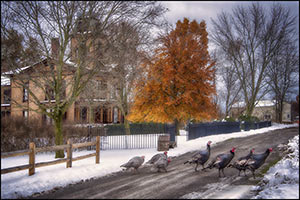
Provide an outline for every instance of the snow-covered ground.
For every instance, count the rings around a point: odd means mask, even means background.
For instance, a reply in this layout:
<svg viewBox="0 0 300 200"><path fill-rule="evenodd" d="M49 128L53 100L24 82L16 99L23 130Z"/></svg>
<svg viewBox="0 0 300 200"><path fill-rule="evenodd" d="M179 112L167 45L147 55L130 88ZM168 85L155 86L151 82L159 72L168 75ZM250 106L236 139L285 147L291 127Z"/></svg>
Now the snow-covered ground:
<svg viewBox="0 0 300 200"><path fill-rule="evenodd" d="M288 145L288 149L290 153L281 160L274 166L269 169L264 178L260 186L254 186L252 190L256 190L261 191L253 199L267 199L265 198L274 199L299 199L299 134L289 141Z"/></svg>
<svg viewBox="0 0 300 200"><path fill-rule="evenodd" d="M73 162L72 168L67 168L65 163L49 166L37 168L33 176L28 176L28 170L24 170L16 172L1 175L1 198L15 198L28 196L38 192L50 190L56 187L62 187L74 183L93 178L97 178L121 170L120 165L126 162L133 156L145 156L145 163L158 152L156 148L151 149L117 150L105 150L100 152L100 164L95 164L95 157L85 159ZM207 141L213 141L212 146L216 145L216 143L229 139L229 138L244 137L255 134L262 134L272 130L285 128L294 126L298 126L298 124L286 125L278 124L274 124L270 127L264 128L256 130L237 132L229 134L224 134L199 138L194 140L186 141L185 131L181 131L181 135L177 139L177 147L169 150L168 155L171 156L178 156L187 152L205 148ZM1 169L28 164L28 156L18 156L9 158L1 159ZM41 153L36 156L36 163L54 160L54 153ZM92 153L95 151L78 151L73 153L73 157ZM299 186L299 172L296 178L298 182L291 184ZM294 171L293 174L286 175L288 176L294 177ZM299 188L298 190L298 198L299 196Z"/></svg>

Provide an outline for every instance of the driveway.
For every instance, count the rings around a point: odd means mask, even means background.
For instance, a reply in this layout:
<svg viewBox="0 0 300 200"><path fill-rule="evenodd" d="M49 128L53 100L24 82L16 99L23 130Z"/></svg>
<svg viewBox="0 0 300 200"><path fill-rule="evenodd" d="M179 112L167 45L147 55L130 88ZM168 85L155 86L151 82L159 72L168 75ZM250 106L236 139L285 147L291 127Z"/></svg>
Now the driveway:
<svg viewBox="0 0 300 200"><path fill-rule="evenodd" d="M144 166L140 168L139 173L125 172L120 171L97 179L93 179L75 184L62 188L58 188L29 197L32 198L62 199L60 198L75 199L132 199L136 198L143 199L166 199L189 198L194 198L193 194L198 194L197 198L230 198L236 192L240 193L244 191L242 196L236 198L250 198L252 194L249 191L249 186L257 184L263 177L258 174L271 164L280 159L285 153L277 146L280 144L287 144L288 140L299 134L299 127L289 128L271 131L267 133L240 138L234 138L215 144L211 149L211 156L208 162L218 154L223 153L227 153L233 147L237 148L233 161L239 157L247 154L251 148L255 148L255 153L262 153L268 148L273 148L273 150L263 166L256 171L256 178L254 180L249 170L245 178L243 171L240 177L238 176L238 170L231 168L226 168L225 173L226 177L218 178L218 169L208 169L205 171L194 172L194 165L182 164L192 156L194 152L189 152L177 157L173 157L172 161L168 167L168 172L152 172L149 166Z"/></svg>

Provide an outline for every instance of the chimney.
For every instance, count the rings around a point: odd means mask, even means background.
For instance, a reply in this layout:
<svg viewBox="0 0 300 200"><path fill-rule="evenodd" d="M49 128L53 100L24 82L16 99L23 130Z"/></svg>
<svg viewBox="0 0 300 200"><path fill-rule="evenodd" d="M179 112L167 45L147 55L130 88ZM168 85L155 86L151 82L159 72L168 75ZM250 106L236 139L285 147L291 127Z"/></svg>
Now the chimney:
<svg viewBox="0 0 300 200"><path fill-rule="evenodd" d="M51 54L51 56L56 59L58 59L59 49L59 38L52 38L51 41L51 51L52 49Z"/></svg>

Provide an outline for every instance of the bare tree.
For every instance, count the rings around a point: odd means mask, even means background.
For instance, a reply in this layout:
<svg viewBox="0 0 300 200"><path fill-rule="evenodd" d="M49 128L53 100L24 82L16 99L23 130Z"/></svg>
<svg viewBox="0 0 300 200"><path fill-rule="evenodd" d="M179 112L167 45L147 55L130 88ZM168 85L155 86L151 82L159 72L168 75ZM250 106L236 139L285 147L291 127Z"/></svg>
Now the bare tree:
<svg viewBox="0 0 300 200"><path fill-rule="evenodd" d="M117 104L121 112L124 117L124 123L127 136L130 134L129 122L127 119L130 109L130 105L133 100L132 94L134 87L134 82L138 77L141 73L139 66L142 60L146 53L142 48L150 42L149 33L146 28L139 25L136 25L131 22L127 21L121 23L114 27L113 32L118 33L114 35L116 38L112 44L111 55L112 61L116 67L112 70L113 80L111 80L113 87L114 87L112 91L116 93L112 95L117 99Z"/></svg>
<svg viewBox="0 0 300 200"><path fill-rule="evenodd" d="M241 94L241 86L233 65L227 60L226 61L226 56L222 56L222 53L215 51L213 55L214 55L214 60L216 60L216 64L217 74L219 79L220 87L217 92L219 96L225 104L225 118L227 115L228 117L231 110L233 104L240 100L242 95Z"/></svg>
<svg viewBox="0 0 300 200"><path fill-rule="evenodd" d="M276 104L276 121L281 123L282 121L283 104L287 99L288 95L294 93L294 87L299 86L299 53L297 47L292 38L287 38L288 41L280 48L277 49L276 54L272 59L266 71L267 73L267 81L271 88L271 91L274 96Z"/></svg>
<svg viewBox="0 0 300 200"><path fill-rule="evenodd" d="M36 47L42 54L42 59L47 59L48 61L44 63L45 67L38 71L31 69L30 73L22 73L23 66L18 66L18 69L12 68L13 63L8 63L11 69L14 69L13 76L18 87L23 88L27 91L33 105L27 109L46 115L54 120L55 130L55 142L57 146L63 144L63 138L62 129L63 117L67 109L72 105L88 83L99 70L106 70L111 66L106 51L109 47L108 42L100 42L104 38L108 41L113 38L109 34L110 27L125 19L143 20L144 23L151 23L164 9L155 2L137 2L115 1L53 1L43 2L38 1L2 2L1 7L6 6L8 14L11 18L4 26L1 26L1 31L15 28L24 36L24 46L28 46L31 37L37 42ZM58 158L64 157L64 151L57 151L55 157ZM48 102L41 101L39 94L44 93ZM57 44L52 46L53 53L51 51L51 42ZM24 106L17 102L13 102L21 107ZM63 92L68 88L66 94ZM72 55L72 62L69 61ZM52 99L56 101L50 103Z"/></svg>
<svg viewBox="0 0 300 200"><path fill-rule="evenodd" d="M278 4L274 4L268 11L259 5L259 3L253 3L252 5L246 8L241 6L234 8L232 15L224 12L218 16L217 20L212 20L214 30L212 33L212 41L227 55L237 74L240 82L246 105L246 115L251 115L255 106L255 102L264 97L269 91L269 87L265 80L266 76L265 70L275 55L275 51L283 45L284 38L288 36L290 31L294 29L295 25L295 17L292 16L289 10Z"/></svg>

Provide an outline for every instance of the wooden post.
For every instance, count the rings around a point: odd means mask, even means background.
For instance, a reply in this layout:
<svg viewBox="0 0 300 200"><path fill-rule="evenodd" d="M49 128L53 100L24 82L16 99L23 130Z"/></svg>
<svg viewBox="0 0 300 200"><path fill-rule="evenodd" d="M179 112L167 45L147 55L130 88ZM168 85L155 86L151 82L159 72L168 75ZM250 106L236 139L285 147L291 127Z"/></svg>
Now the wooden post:
<svg viewBox="0 0 300 200"><path fill-rule="evenodd" d="M99 164L100 158L100 136L96 136L96 164Z"/></svg>
<svg viewBox="0 0 300 200"><path fill-rule="evenodd" d="M67 159L66 166L67 168L71 168L72 166L72 143L71 139L68 139L67 143L69 146L67 149Z"/></svg>
<svg viewBox="0 0 300 200"><path fill-rule="evenodd" d="M29 157L29 176L33 175L34 173L35 175L35 145L32 141L29 145L30 150Z"/></svg>

